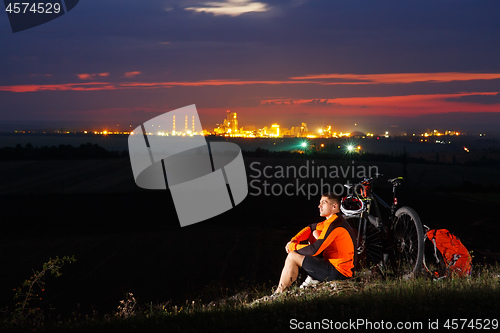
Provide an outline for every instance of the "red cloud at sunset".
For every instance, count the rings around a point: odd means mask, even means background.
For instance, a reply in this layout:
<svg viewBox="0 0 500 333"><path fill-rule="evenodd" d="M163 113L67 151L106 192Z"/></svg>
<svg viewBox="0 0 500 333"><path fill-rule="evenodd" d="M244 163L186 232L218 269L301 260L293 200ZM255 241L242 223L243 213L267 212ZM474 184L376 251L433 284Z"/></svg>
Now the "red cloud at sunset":
<svg viewBox="0 0 500 333"><path fill-rule="evenodd" d="M78 78L82 80L87 80L94 79L97 77L108 77L109 75L109 73L105 72L103 73L97 73L89 74L87 73L77 74Z"/></svg>
<svg viewBox="0 0 500 333"><path fill-rule="evenodd" d="M317 82L311 81L258 81L222 80L204 80L202 81L192 81L180 82L176 81L156 82L134 82L112 83L99 83L93 82L87 84L97 84L102 85L103 90L112 90L138 88L167 88L176 86L179 87L192 87L215 86L237 86L261 84L268 85L303 84L317 84ZM81 83L68 83L66 84L33 85L0 86L0 91L21 92L29 92L49 90L80 90ZM94 78L93 74L78 74L79 78L83 80L86 80Z"/></svg>
<svg viewBox="0 0 500 333"><path fill-rule="evenodd" d="M498 105L493 104L489 105L479 105L474 103L454 102L448 100L451 98L458 98L466 96L494 96L498 93L493 92L481 93L432 94L420 95L392 96L374 97L376 96L326 99L268 99L260 101L262 106L275 106L289 108L300 107L301 109L314 107L316 111L332 112L334 109L337 114L364 115L372 114L385 115L413 116L423 114L445 112L465 111L478 112L498 112Z"/></svg>
<svg viewBox="0 0 500 333"><path fill-rule="evenodd" d="M498 112L497 98L490 98L497 95L499 91L479 92L472 89L466 92L461 91L445 94L425 94L391 95L388 91L386 96L366 96L366 92L357 97L343 97L331 98L326 90L318 91L318 96L306 99L297 96L297 92L292 90L288 92L280 88L279 95L270 88L267 97L251 96L252 100L261 101L256 107L268 110L267 106L273 106L276 110L300 108L305 112L323 112L335 108L336 112L362 114L388 114L413 115L421 113L433 113L459 111L486 112ZM390 84L394 85L418 82L443 82L475 80L489 80L500 79L500 73L463 73L452 72L448 73L409 73L387 74L327 74L311 75L281 80L203 80L199 81L117 82L96 82L53 84L38 85L34 84L24 85L0 86L0 91L13 92L66 91L100 91L142 89L166 89L174 87L220 87L221 99L224 98L223 86L243 86L256 85L282 86L299 85L308 85L313 87L308 94L314 94L314 86L371 84L376 85ZM97 77L107 77L109 73L99 74L79 74L80 79L87 80ZM132 77L143 73L138 71L125 72L125 76ZM221 100L219 104L224 105L227 101ZM231 102L227 102L227 107L232 107ZM484 98L488 98L488 102L484 103ZM328 80L343 80L334 82Z"/></svg>
<svg viewBox="0 0 500 333"><path fill-rule="evenodd" d="M443 72L441 73L400 73L378 74L315 74L289 78L293 80L323 80L327 79L342 80L337 82L323 82L323 84L389 84L404 83L427 82L442 82L463 81L500 79L500 73L471 73L449 72Z"/></svg>
<svg viewBox="0 0 500 333"><path fill-rule="evenodd" d="M201 81L184 81L180 82L176 81L164 82L129 82L118 84L121 87L141 87L143 88L148 87L152 88L165 87L171 87L175 86L184 87L191 87L214 86L238 86L260 84L270 85L291 84L305 84L310 83L315 84L315 81L288 81L284 80L280 81L253 80L249 81L241 80L205 80Z"/></svg>
<svg viewBox="0 0 500 333"><path fill-rule="evenodd" d="M363 97L336 98L330 99L288 99L284 98L280 99L271 99L261 100L261 105L271 104L294 105L326 105L324 106L333 105L353 105L362 106L367 104L374 105L385 105L389 106L395 103L399 105L406 103L410 103L413 105L421 105L430 101L434 102L439 101L443 101L450 98L457 98L465 96L480 95L486 96L495 95L498 93L493 92L471 93L441 94L411 95L397 96L385 96L379 97L375 96Z"/></svg>
<svg viewBox="0 0 500 333"><path fill-rule="evenodd" d="M51 91L66 91L70 90L77 91L103 90L112 90L116 88L112 85L104 82L89 82L87 83L79 83L57 84L49 85L51 84L41 85L26 85L4 86L0 86L0 91L17 92L15 93L24 92L28 92Z"/></svg>
<svg viewBox="0 0 500 333"><path fill-rule="evenodd" d="M128 78L132 78L136 76L141 74L141 72L139 71L133 71L129 72L126 72L124 75L124 77Z"/></svg>
<svg viewBox="0 0 500 333"><path fill-rule="evenodd" d="M292 77L287 80L238 80L232 79L226 80L222 79L195 81L140 82L126 82L108 83L104 86L102 86L103 90L117 89L146 88L191 87L216 86L272 85L294 85L299 84L322 85L356 85L379 84L405 84L419 82L433 82L437 83L457 81L488 80L500 79L500 73L468 73L451 72L447 73L403 73L381 74L320 74ZM77 84L71 83L56 85L32 85L4 86L0 87L0 91L23 92L29 91L52 90L71 90L73 86L75 90L82 90ZM88 80L100 77L108 77L110 73L104 72L105 73L94 74L82 73L76 75L82 80ZM132 78L143 73L139 71L131 71L124 74L125 78ZM30 90L26 90L28 86Z"/></svg>

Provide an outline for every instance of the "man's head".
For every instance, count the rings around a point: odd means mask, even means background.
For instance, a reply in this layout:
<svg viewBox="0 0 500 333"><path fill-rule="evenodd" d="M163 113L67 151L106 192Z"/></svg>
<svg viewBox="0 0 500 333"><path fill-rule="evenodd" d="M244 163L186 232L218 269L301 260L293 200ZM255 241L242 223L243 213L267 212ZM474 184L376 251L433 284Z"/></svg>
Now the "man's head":
<svg viewBox="0 0 500 333"><path fill-rule="evenodd" d="M328 218L333 214L338 213L340 210L341 198L338 196L334 194L330 193L326 193L322 195L322 196L318 207L320 212L320 216Z"/></svg>

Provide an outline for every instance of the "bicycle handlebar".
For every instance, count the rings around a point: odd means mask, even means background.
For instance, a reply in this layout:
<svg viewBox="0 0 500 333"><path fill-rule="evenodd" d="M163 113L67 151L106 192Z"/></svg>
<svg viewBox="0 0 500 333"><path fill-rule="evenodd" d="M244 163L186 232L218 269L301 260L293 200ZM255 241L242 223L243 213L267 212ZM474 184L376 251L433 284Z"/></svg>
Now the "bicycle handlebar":
<svg viewBox="0 0 500 333"><path fill-rule="evenodd" d="M362 183L371 183L377 179L383 176L383 174L379 173L374 173L376 174L372 177L369 177L365 178L361 181L359 182Z"/></svg>
<svg viewBox="0 0 500 333"><path fill-rule="evenodd" d="M356 184L364 185L371 185L374 181L383 176L383 174L377 173L373 176L364 178ZM388 182L392 184L394 186L398 186L402 184L404 180L403 177L397 177L395 178L389 179ZM347 184L349 185L343 185L349 188L353 186L354 185Z"/></svg>

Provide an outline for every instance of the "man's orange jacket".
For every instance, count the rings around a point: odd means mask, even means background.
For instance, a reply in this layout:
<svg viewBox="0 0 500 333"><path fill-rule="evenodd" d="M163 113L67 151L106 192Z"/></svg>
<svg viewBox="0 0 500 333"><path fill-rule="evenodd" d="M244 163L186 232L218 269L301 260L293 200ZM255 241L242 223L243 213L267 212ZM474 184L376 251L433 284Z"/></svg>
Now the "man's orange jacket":
<svg viewBox="0 0 500 333"><path fill-rule="evenodd" d="M329 261L340 273L347 277L353 276L352 268L354 267L354 231L343 217L334 213L330 218L322 222L309 225L303 229L293 237L289 246L290 251L295 251L302 255L316 256L322 254L324 259ZM312 244L307 243L315 229L320 232L318 239Z"/></svg>

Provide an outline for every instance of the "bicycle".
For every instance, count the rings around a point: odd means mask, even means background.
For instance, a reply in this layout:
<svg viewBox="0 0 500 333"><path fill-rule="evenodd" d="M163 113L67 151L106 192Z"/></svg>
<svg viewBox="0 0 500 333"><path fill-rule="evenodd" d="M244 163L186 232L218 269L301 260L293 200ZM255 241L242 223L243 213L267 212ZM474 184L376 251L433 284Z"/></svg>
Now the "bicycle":
<svg viewBox="0 0 500 333"><path fill-rule="evenodd" d="M344 185L353 193L342 199L341 209L344 214L357 234L355 242L355 255L356 269L363 267L369 268L376 266L382 269L391 267L395 276L402 276L406 278L413 277L421 271L423 265L424 243L424 237L422 223L415 210L407 206L403 206L396 210L398 203L395 189L403 183L403 178L399 177L387 180L392 184L393 197L390 206L373 191L373 184L383 175L378 173L374 177L366 178L356 184L348 184ZM379 204L390 211L387 219L382 218Z"/></svg>

